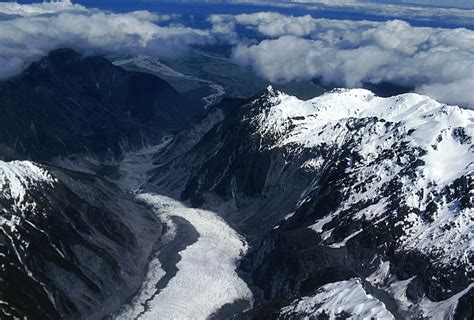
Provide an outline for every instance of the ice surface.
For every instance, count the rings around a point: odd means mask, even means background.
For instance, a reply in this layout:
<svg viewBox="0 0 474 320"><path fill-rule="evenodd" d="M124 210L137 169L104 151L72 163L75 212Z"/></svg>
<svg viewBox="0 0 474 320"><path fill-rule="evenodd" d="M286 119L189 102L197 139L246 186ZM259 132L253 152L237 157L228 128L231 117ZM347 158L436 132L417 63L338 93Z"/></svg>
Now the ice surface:
<svg viewBox="0 0 474 320"><path fill-rule="evenodd" d="M164 274L156 268L151 268L151 273L147 278L145 286L139 294L140 299L134 301L134 305L128 308L118 319L128 319L138 317L138 319L206 319L224 305L239 299L252 300L252 294L244 281L236 273L237 262L247 252L247 243L238 234L213 212L204 210L189 208L177 201L161 195L148 193L138 195L139 199L151 206L156 213L167 222L171 223L170 217L180 217L189 221L199 234L199 239L180 253L181 259L177 264L178 272L160 292L152 297L153 287ZM142 308L145 303L147 308Z"/></svg>
<svg viewBox="0 0 474 320"><path fill-rule="evenodd" d="M167 232L166 237L173 237L178 240L181 235L177 231L172 218L177 217L184 219L192 225L199 235L198 240L179 252L181 259L177 264L178 271L169 281L164 288L157 290L156 286L165 273L157 256L150 263L148 273L141 289L128 306L124 306L117 319L206 319L226 304L230 304L237 300L246 300L251 304L253 300L252 293L245 283L236 272L238 262L247 251L248 247L246 241L234 230L213 212L205 210L190 208L184 204L171 198L155 193L144 193L139 189L146 180L148 171L153 168L151 159L154 154L169 143L170 139L166 138L161 145L144 149L139 152L130 153L126 155L121 167L123 174L120 184L123 188L134 192L138 200L148 205L167 226Z"/></svg>

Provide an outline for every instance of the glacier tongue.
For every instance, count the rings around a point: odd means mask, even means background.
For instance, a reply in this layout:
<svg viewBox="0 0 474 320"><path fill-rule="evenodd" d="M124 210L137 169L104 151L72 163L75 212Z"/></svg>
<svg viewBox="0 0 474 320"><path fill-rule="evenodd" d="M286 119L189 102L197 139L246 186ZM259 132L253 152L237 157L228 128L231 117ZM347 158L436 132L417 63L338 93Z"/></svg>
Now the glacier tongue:
<svg viewBox="0 0 474 320"><path fill-rule="evenodd" d="M147 205L168 227L165 237L169 240L179 241L187 235L180 234L174 220L176 218L184 219L198 234L197 240L178 253L180 257L179 261L176 265L177 271L167 282L163 288L158 286L166 275L161 259L167 259L158 253L150 262L147 276L141 288L130 304L123 307L115 319L204 319L208 318L217 312L225 305L230 305L237 301L244 301L248 308L253 300L252 293L245 282L240 278L236 271L239 260L246 254L248 247L246 241L234 230L213 212L205 210L191 208L176 200L157 193L140 191L139 187L146 181L146 171L152 169L150 162L153 154L168 144L170 140L165 140L162 145L145 149L140 152L128 154L121 164L124 175L121 185L136 194L137 200Z"/></svg>

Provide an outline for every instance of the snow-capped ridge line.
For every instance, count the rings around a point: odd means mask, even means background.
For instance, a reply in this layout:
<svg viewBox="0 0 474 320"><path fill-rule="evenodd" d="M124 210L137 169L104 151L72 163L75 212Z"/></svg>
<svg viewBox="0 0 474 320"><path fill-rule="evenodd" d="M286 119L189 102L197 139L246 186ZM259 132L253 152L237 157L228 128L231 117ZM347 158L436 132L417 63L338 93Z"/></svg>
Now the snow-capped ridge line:
<svg viewBox="0 0 474 320"><path fill-rule="evenodd" d="M380 97L370 90L361 88L350 89L344 88L336 88L321 95L307 100L301 100L269 85L264 91L267 96L270 108L283 106L290 107L298 107L294 112L319 114L329 106L334 107L341 104L345 107L336 107L339 116L337 120L352 117L358 118L370 116L377 116L387 120L394 119L398 116L402 116L404 111L409 111L413 112L418 108L425 112L437 108L446 108L447 110L459 112L466 115L467 118L474 117L474 111L460 106L444 104L426 95L415 93L405 93L388 97Z"/></svg>
<svg viewBox="0 0 474 320"><path fill-rule="evenodd" d="M460 262L459 258L473 252L468 243L473 239L474 224L467 218L473 212L469 207L459 206L453 191L471 177L474 170L474 145L474 111L440 103L427 96L411 93L383 98L366 89L337 89L315 98L305 101L269 87L263 97L252 102L258 109L250 121L258 134L270 141L262 147L269 149L284 148L293 156L303 150L313 150L316 154L322 149L337 151L345 150L351 154L346 160L348 164L346 175L354 174L361 183L377 178L366 186L367 190L358 194L351 185L346 187L349 197L344 205L349 208L355 203L372 198L375 204L363 210L354 218L359 219L365 215L371 220L389 215L383 204L389 203L389 199L379 199L379 195L391 182L400 184L401 202L415 212L427 212L429 206L436 212L430 213L430 221L425 221L418 214L412 213L406 218L404 230L407 234L398 240L404 249L415 249L427 253L436 253L444 263ZM316 165L313 169L316 173L325 161L324 156L312 159ZM443 232L450 223L454 223L455 227ZM319 231L322 226L315 222Z"/></svg>

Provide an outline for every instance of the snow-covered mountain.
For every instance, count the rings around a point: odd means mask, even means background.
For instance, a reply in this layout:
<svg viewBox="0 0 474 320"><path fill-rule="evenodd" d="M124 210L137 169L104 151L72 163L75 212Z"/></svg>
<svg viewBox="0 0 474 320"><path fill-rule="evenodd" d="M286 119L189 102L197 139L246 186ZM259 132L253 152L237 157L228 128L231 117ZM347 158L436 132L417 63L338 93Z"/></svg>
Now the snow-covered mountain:
<svg viewBox="0 0 474 320"><path fill-rule="evenodd" d="M117 310L139 288L146 269L146 262L161 233L161 225L155 217L112 184L94 176L41 165L26 161L0 162L0 319L16 318L43 319L76 318L100 319Z"/></svg>
<svg viewBox="0 0 474 320"><path fill-rule="evenodd" d="M402 232L395 244L400 250L410 251L415 250L430 256L438 265L463 264L467 270L474 271L474 228L470 198L472 171L474 167L474 150L472 140L474 134L473 111L440 104L426 96L410 94L389 98L379 98L365 90L342 90L305 102L281 93L272 92L268 102L271 107L260 113L254 120L261 136L277 140L269 148L284 148L293 149L292 156L302 148L313 149L324 145L336 152L334 162L340 162L345 174L343 180L353 182L341 188L339 208L310 227L314 231L321 234L322 242L334 247L343 246L364 229L355 230L340 242L332 236L333 229L325 226L335 219L368 222L381 225L395 215L398 224L393 228ZM318 173L328 164L327 157L317 155L305 161L306 168ZM302 202L312 200L310 196L301 198ZM336 153L344 150L348 152L345 156Z"/></svg>
<svg viewBox="0 0 474 320"><path fill-rule="evenodd" d="M0 83L0 110L5 111L0 123L0 159L28 159L32 161L0 162L0 318L22 317L48 319L67 318L97 319L107 317L146 319L190 317L284 319L324 317L466 319L472 317L471 302L474 297L473 111L441 104L426 96L406 94L383 99L364 89L335 90L305 102L269 87L249 100L225 98L219 105L208 108L198 124L190 124L188 99L156 76L122 70L100 57L81 57L70 50L58 50L32 66L16 78Z"/></svg>
<svg viewBox="0 0 474 320"><path fill-rule="evenodd" d="M160 188L172 190L195 205L213 208L253 240L252 249L241 269L249 273L261 305L255 311L257 316L268 315L269 308L277 316L296 312L302 301L317 301L323 287L342 281L357 290L363 288L378 299L394 317L464 318L471 312L468 301L474 290L474 213L472 205L472 188L474 112L454 106L443 105L426 96L406 94L389 98L381 98L366 90L336 90L308 101L301 101L269 87L260 95L238 107L210 130L209 121L203 121L202 139L178 156L172 149L178 147L173 143L155 159L160 163L151 182ZM334 312L356 312L351 308ZM322 299L314 310L324 305ZM293 307L285 307L293 299Z"/></svg>

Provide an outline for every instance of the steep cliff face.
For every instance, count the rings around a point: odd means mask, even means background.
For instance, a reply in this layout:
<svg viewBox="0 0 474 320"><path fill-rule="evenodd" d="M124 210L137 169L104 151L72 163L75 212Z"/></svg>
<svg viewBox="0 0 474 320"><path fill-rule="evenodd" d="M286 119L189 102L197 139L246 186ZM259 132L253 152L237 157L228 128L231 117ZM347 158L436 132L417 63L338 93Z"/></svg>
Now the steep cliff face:
<svg viewBox="0 0 474 320"><path fill-rule="evenodd" d="M67 156L78 153L85 154L99 158L112 158L121 154L122 148L137 148L143 146L144 142L158 142L164 134L182 128L199 110L193 107L193 103L173 89L169 84L157 77L149 74L125 71L102 57L85 57L71 50L64 49L51 52L48 56L33 64L19 76L0 82L0 111L2 115L0 122L0 157L7 159L27 158L45 161L57 156Z"/></svg>
<svg viewBox="0 0 474 320"><path fill-rule="evenodd" d="M161 233L161 225L151 213L133 201L116 187L98 177L40 165L26 161L0 162L0 282L0 318L5 319L15 318L46 319L75 318L100 319L117 310L140 287L146 268L146 262Z"/></svg>
<svg viewBox="0 0 474 320"><path fill-rule="evenodd" d="M232 111L230 115L207 130L200 141L158 168L152 183L173 190L197 206L213 206L254 240L253 249L242 269L250 273L256 291L261 294L261 316L270 310L278 317L280 308L305 295L309 297L325 284L356 279L366 291L376 295L394 316L442 317L466 317L471 313L468 300L472 295L474 256L472 246L474 227L472 203L473 111L443 105L425 96L408 94L382 99L365 90L338 90L308 101L302 101L269 88L265 92Z"/></svg>

